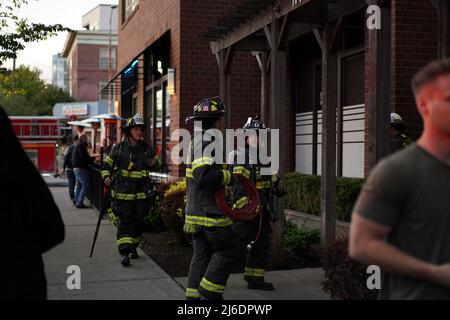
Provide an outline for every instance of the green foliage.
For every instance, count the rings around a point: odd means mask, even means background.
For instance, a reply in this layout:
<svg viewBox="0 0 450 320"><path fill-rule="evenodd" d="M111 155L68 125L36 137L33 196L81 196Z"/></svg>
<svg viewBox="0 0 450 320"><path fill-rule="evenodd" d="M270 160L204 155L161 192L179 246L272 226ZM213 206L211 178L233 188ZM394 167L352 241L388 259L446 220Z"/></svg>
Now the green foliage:
<svg viewBox="0 0 450 320"><path fill-rule="evenodd" d="M17 52L24 49L26 43L37 41L45 40L61 31L70 31L70 29L66 28L59 24L51 25L47 25L39 23L32 23L25 19L18 16L16 12L24 5L28 4L28 0L2 0L0 3L0 67L6 59L15 59L17 56Z"/></svg>
<svg viewBox="0 0 450 320"><path fill-rule="evenodd" d="M320 199L321 177L312 175L306 175L295 172L286 174L285 183L284 185L286 193L284 198L285 208L305 213L320 216ZM350 221L352 209L364 182L364 179L340 177L336 181L337 195L337 219L348 222Z"/></svg>
<svg viewBox="0 0 450 320"><path fill-rule="evenodd" d="M149 212L148 215L144 218L144 222L146 227L146 230L153 232L160 232L166 230L161 217L158 211L155 207L152 207Z"/></svg>
<svg viewBox="0 0 450 320"><path fill-rule="evenodd" d="M312 252L313 247L320 243L320 231L317 229L313 229L305 227L300 228L294 223L287 219L285 222L284 232L282 242L282 246L285 251L291 252L299 256L309 256Z"/></svg>
<svg viewBox="0 0 450 320"><path fill-rule="evenodd" d="M61 89L52 85L46 84L40 78L40 71L36 69L32 69L21 65L14 73L8 72L4 74L0 74L0 104L8 115L39 115L51 115L54 105L59 102L72 102L75 100Z"/></svg>
<svg viewBox="0 0 450 320"><path fill-rule="evenodd" d="M185 179L173 183L163 184L159 187L159 192L164 195L156 211L160 216L163 222L164 226L174 232L179 242L186 245L188 244L188 240L183 230L185 216L184 209L185 205L186 187Z"/></svg>
<svg viewBox="0 0 450 320"><path fill-rule="evenodd" d="M330 294L332 299L343 300L371 300L376 298L376 290L369 290L366 285L368 276L366 272L368 266L357 263L348 256L348 238L341 238L332 243L332 244L327 250L323 252L322 259L322 266L325 272L325 280L322 284L323 289Z"/></svg>

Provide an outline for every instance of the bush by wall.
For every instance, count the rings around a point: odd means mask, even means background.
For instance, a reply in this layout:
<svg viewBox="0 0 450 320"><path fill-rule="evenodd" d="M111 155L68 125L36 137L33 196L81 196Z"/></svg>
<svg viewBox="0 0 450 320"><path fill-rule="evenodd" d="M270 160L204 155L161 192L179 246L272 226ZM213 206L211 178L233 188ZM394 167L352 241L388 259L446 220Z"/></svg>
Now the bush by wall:
<svg viewBox="0 0 450 320"><path fill-rule="evenodd" d="M288 209L318 216L320 215L320 199L321 177L312 175L306 175L295 172L286 174L284 186L286 193L284 199L285 207ZM344 221L349 222L351 217L352 209L364 182L364 179L354 178L339 177L336 182L337 212L337 219Z"/></svg>
<svg viewBox="0 0 450 320"><path fill-rule="evenodd" d="M320 231L317 229L313 229L305 227L300 228L294 223L286 219L284 230L282 242L282 248L287 251L295 254L298 256L303 257L314 256L313 248L320 243Z"/></svg>
<svg viewBox="0 0 450 320"><path fill-rule="evenodd" d="M358 263L351 259L348 254L348 238L345 237L337 240L326 250L322 253L322 266L325 272L325 280L322 284L323 290L331 294L330 295L332 299L341 300L371 300L375 299L377 294L376 290L369 290L367 287L367 280L369 275L366 272L367 266Z"/></svg>

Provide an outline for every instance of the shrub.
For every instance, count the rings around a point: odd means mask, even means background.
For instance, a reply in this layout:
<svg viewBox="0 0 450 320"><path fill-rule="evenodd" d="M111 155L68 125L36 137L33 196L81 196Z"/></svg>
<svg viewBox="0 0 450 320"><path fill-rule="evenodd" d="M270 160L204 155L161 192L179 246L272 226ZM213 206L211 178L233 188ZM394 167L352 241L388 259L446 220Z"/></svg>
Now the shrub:
<svg viewBox="0 0 450 320"><path fill-rule="evenodd" d="M320 216L320 200L321 176L306 175L295 172L286 174L285 183L284 187L286 192L284 199L286 208L305 213ZM337 205L336 209L337 219L348 222L350 221L352 210L364 182L364 179L354 178L338 177L336 184L336 197Z"/></svg>
<svg viewBox="0 0 450 320"><path fill-rule="evenodd" d="M184 213L186 189L186 183L184 179L176 182L167 184L164 186L160 186L159 190L163 195L158 207L157 206L156 211L160 216L165 227L175 232L178 241L183 244L188 244L188 240L183 230L185 214Z"/></svg>
<svg viewBox="0 0 450 320"><path fill-rule="evenodd" d="M285 224L282 245L283 249L289 252L291 252L299 256L304 257L313 255L313 247L320 243L320 230L303 227L299 228L296 224L286 219Z"/></svg>
<svg viewBox="0 0 450 320"><path fill-rule="evenodd" d="M322 266L325 271L325 276L326 280L322 283L323 290L330 293L332 299L341 300L370 300L375 299L377 294L376 290L369 290L366 285L368 276L366 272L367 266L358 263L351 259L348 254L348 238L346 237L337 240L326 250L322 253Z"/></svg>

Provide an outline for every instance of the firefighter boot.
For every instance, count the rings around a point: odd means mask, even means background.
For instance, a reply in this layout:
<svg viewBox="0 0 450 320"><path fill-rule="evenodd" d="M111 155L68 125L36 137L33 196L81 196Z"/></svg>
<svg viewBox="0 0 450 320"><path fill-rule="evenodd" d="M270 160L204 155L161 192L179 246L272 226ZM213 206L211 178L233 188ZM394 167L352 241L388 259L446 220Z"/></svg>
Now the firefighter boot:
<svg viewBox="0 0 450 320"><path fill-rule="evenodd" d="M122 255L121 263L124 267L128 267L130 264L130 259L127 253L126 255Z"/></svg>
<svg viewBox="0 0 450 320"><path fill-rule="evenodd" d="M274 287L272 283L264 281L264 279L262 278L254 278L246 277L245 280L246 280L248 284L247 288L250 289L260 290L269 291L273 291L274 289Z"/></svg>
<svg viewBox="0 0 450 320"><path fill-rule="evenodd" d="M128 256L132 259L138 259L139 257L138 252L137 254L137 249L135 248L134 247L131 251L130 256Z"/></svg>

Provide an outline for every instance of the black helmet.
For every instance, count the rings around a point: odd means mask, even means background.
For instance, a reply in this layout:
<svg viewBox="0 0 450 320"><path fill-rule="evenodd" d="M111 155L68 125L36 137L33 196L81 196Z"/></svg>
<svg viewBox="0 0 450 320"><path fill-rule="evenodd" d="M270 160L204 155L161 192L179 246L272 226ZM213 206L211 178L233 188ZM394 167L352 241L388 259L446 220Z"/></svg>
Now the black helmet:
<svg viewBox="0 0 450 320"><path fill-rule="evenodd" d="M259 118L260 117L257 116L253 117L249 117L246 123L243 128L244 131L249 130L255 130L266 129L265 125L264 124Z"/></svg>
<svg viewBox="0 0 450 320"><path fill-rule="evenodd" d="M214 97L210 98L206 98L200 101L198 104L194 106L193 111L193 115L186 117L186 123L192 119L213 118L217 118L223 116L225 113L225 106L222 100L218 97Z"/></svg>
<svg viewBox="0 0 450 320"><path fill-rule="evenodd" d="M139 114L136 114L132 117L126 120L126 121L125 125L121 126L121 129L128 131L132 128L135 127L141 127L145 129L146 127L144 120L142 115L138 113Z"/></svg>

